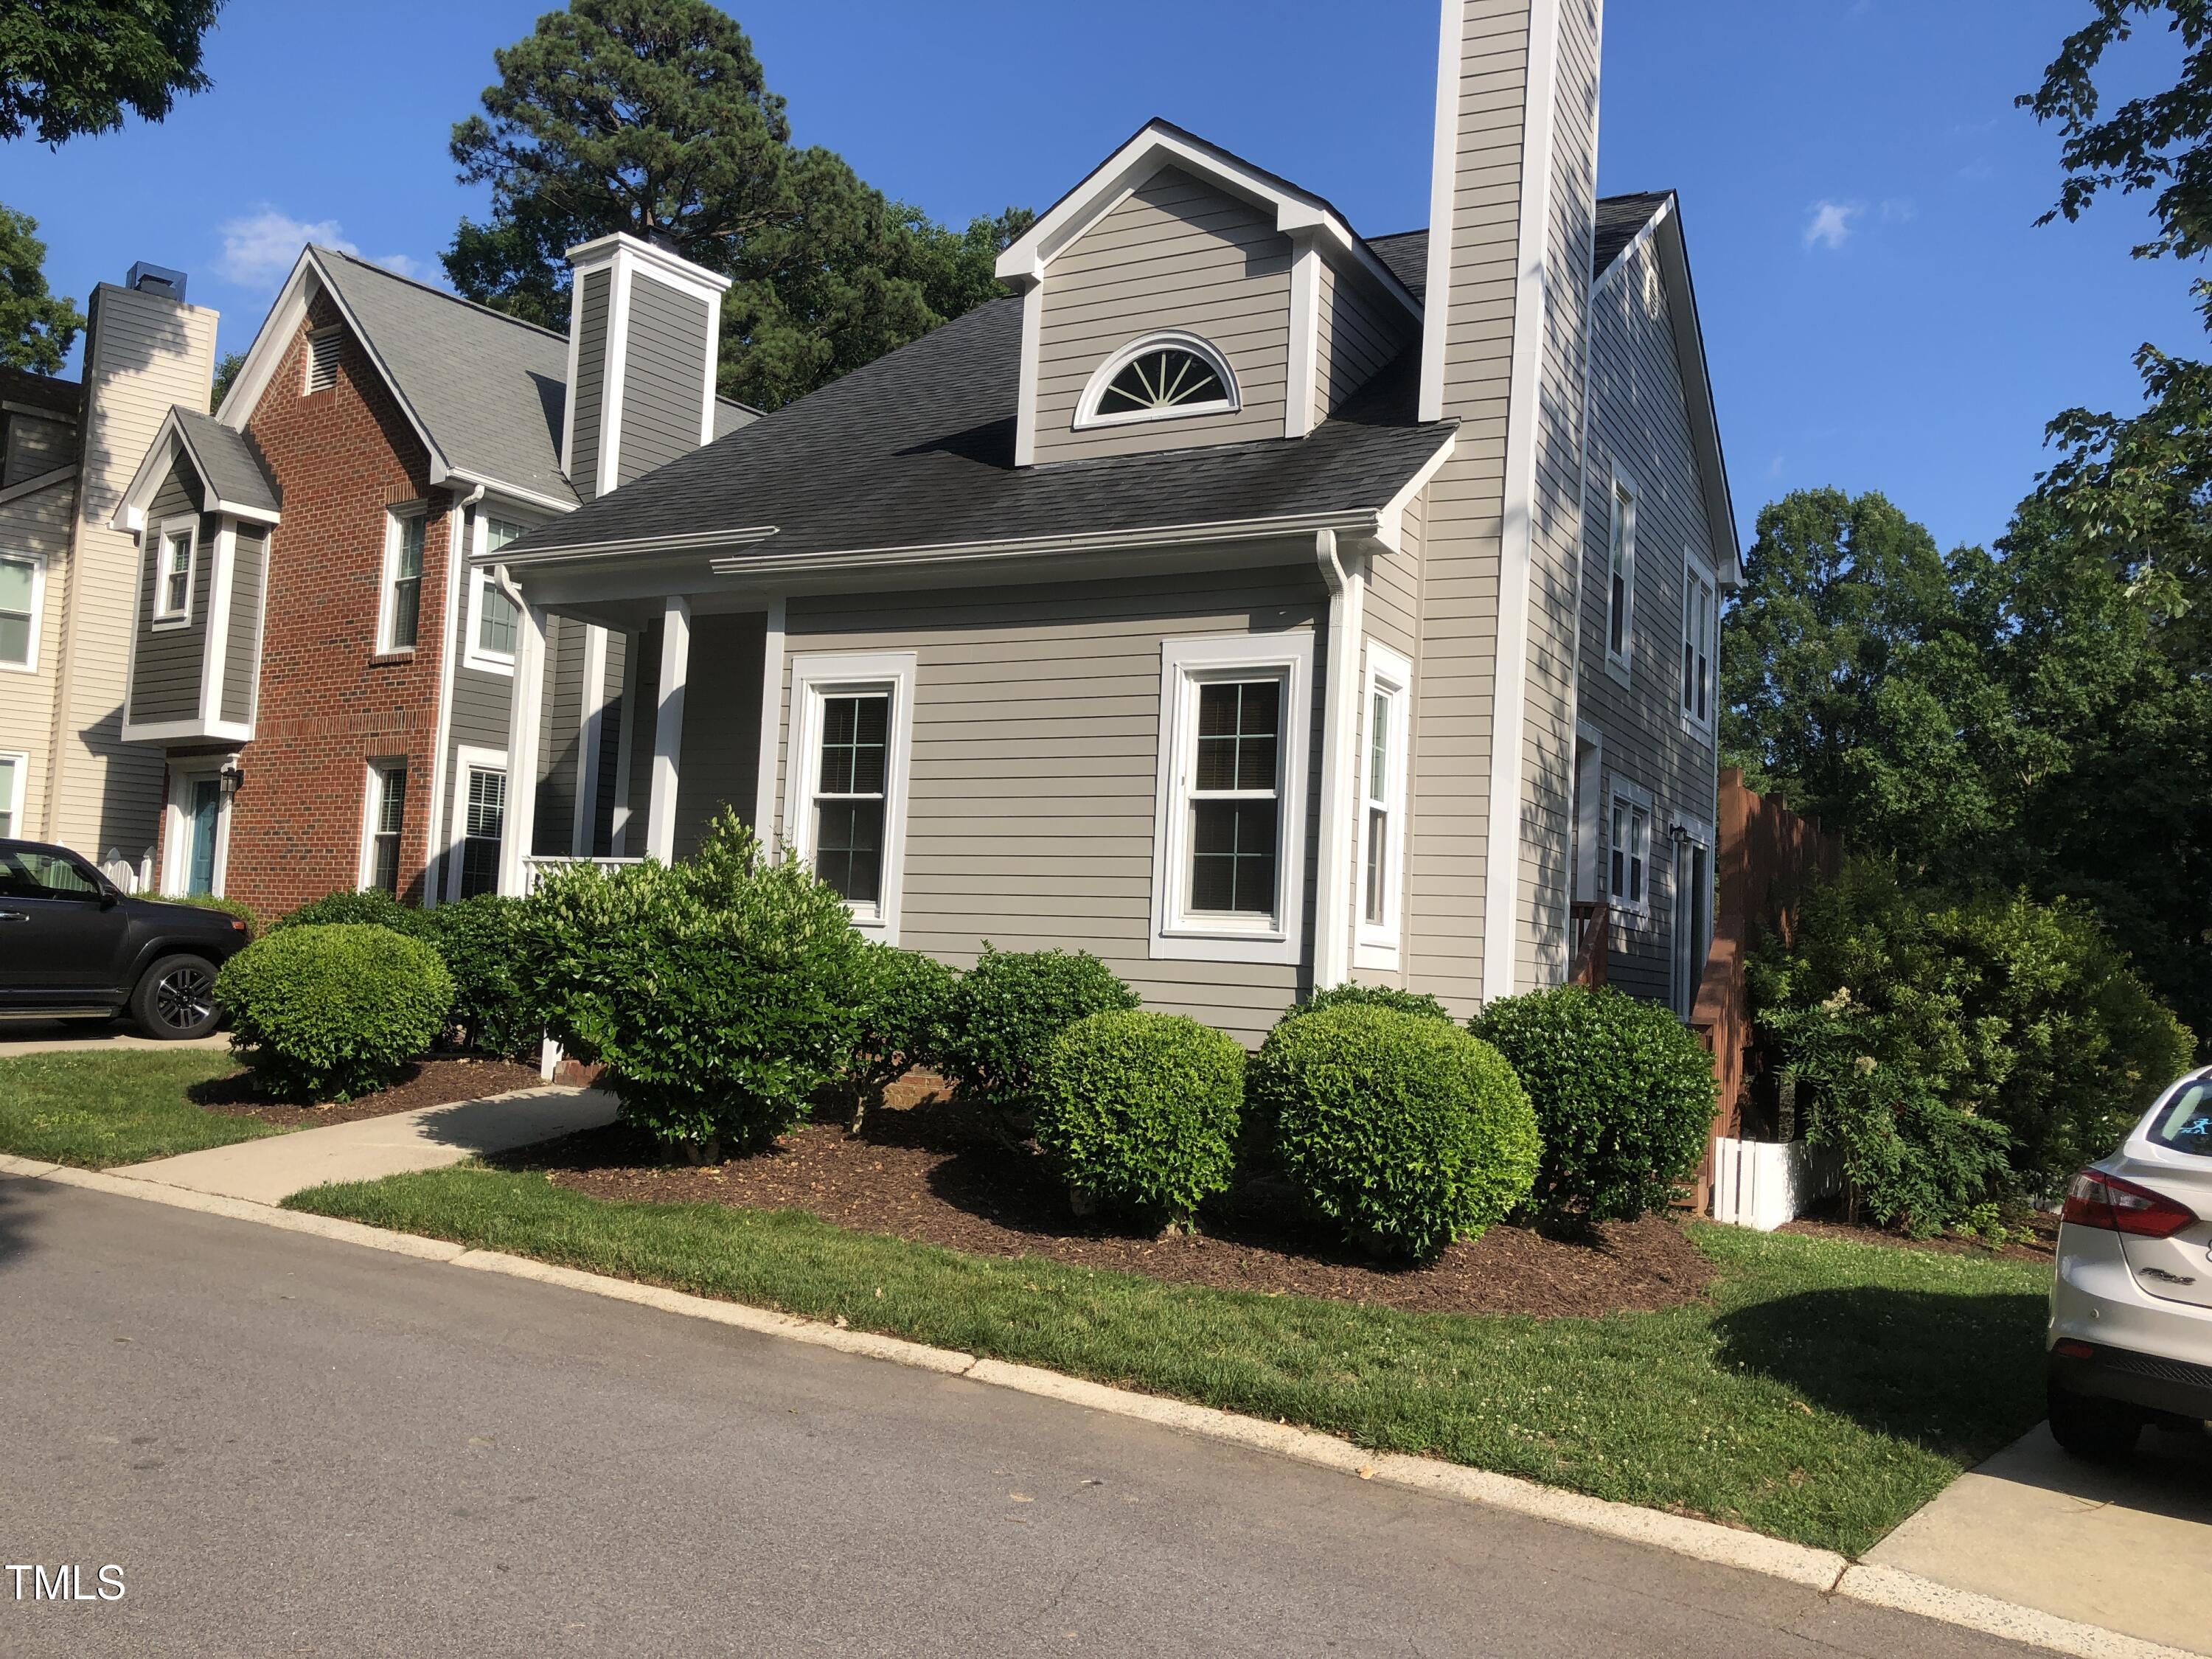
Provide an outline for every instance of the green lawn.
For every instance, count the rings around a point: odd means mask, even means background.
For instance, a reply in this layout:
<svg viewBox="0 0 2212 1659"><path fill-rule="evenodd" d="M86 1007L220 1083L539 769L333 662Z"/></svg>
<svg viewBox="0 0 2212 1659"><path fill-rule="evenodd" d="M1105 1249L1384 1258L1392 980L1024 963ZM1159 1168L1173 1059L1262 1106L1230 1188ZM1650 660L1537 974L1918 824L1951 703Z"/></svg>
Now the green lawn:
<svg viewBox="0 0 2212 1659"><path fill-rule="evenodd" d="M2029 1264L1698 1225L1692 1237L1723 1269L1711 1301L1661 1312L1585 1321L1435 1316L1172 1285L1037 1258L989 1259L838 1229L805 1213L608 1201L557 1188L543 1176L468 1167L297 1194L289 1206L817 1317L843 1316L854 1326L1337 1432L1374 1448L1430 1454L1620 1500L1684 1510L1856 1555L1968 1467L2040 1417L2040 1332L2048 1271Z"/></svg>
<svg viewBox="0 0 2212 1659"><path fill-rule="evenodd" d="M264 1122L204 1110L187 1098L187 1088L236 1070L236 1060L222 1051L143 1049L115 1052L62 1052L0 1060L0 1152L49 1162L100 1169L237 1142L282 1132Z"/></svg>

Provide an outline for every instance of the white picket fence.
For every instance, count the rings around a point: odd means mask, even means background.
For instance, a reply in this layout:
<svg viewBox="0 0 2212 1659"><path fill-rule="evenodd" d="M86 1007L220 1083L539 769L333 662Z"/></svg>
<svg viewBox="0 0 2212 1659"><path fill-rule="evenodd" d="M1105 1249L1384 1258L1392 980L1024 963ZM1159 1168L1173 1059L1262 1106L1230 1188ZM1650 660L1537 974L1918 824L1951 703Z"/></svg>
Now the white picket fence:
<svg viewBox="0 0 2212 1659"><path fill-rule="evenodd" d="M1841 1163L1834 1154L1817 1151L1803 1141L1777 1143L1722 1139L1714 1142L1713 1219L1759 1231L1772 1231L1806 1212L1814 1203L1841 1190Z"/></svg>

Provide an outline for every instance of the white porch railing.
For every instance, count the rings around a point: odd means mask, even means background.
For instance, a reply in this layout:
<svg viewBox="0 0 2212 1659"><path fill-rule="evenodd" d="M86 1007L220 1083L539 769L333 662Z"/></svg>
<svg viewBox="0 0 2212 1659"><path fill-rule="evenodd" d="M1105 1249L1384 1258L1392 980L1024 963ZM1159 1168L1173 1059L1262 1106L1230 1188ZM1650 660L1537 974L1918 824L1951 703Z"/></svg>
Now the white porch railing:
<svg viewBox="0 0 2212 1659"><path fill-rule="evenodd" d="M1715 1221L1771 1231L1804 1213L1815 1201L1841 1190L1842 1163L1835 1154L1815 1150L1804 1141L1777 1143L1717 1139L1713 1142L1714 1168L1712 1212Z"/></svg>
<svg viewBox="0 0 2212 1659"><path fill-rule="evenodd" d="M555 855L529 855L524 860L526 890L533 890L543 875L554 869L577 864L589 864L605 873L644 862L641 857L585 857Z"/></svg>

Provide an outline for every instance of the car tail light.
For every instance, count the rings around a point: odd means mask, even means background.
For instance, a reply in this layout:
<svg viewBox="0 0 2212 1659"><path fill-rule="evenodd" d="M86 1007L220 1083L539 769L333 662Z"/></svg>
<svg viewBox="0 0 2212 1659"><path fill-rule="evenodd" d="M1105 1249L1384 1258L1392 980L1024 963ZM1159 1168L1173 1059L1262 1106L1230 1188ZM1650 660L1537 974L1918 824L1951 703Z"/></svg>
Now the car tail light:
<svg viewBox="0 0 2212 1659"><path fill-rule="evenodd" d="M2054 1352L2061 1357L2077 1359L2093 1359L2095 1356L2095 1350L2093 1345L2078 1340L2062 1339L2054 1345Z"/></svg>
<svg viewBox="0 0 2212 1659"><path fill-rule="evenodd" d="M2065 1223L2149 1237L2166 1237L2194 1224L2198 1218L2193 1212L2154 1191L2093 1169L2084 1169L2075 1176L2068 1187L2062 1218Z"/></svg>

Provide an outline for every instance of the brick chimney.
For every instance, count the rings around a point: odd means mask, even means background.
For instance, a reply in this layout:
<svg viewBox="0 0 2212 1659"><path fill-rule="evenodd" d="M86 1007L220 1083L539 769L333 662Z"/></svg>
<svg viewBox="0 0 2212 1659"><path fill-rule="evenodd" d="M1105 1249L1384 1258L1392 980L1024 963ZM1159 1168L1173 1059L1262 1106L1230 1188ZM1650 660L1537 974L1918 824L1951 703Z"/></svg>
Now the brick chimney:
<svg viewBox="0 0 2212 1659"><path fill-rule="evenodd" d="M629 234L617 233L568 249L574 279L562 464L578 495L587 502L713 440L714 388L721 296L730 280Z"/></svg>
<svg viewBox="0 0 2212 1659"><path fill-rule="evenodd" d="M1437 942L1431 975L1414 939L1414 982L1434 986L1456 1010L1565 978L1569 945L1569 864L1583 426L1595 211L1601 0L1443 0L1420 400L1423 418L1460 417L1457 452L1429 489L1419 728L1464 735L1451 766L1425 770L1414 845L1464 847L1468 824L1485 826L1474 859L1415 859L1408 914L1428 918ZM1480 959L1443 943L1481 939Z"/></svg>

